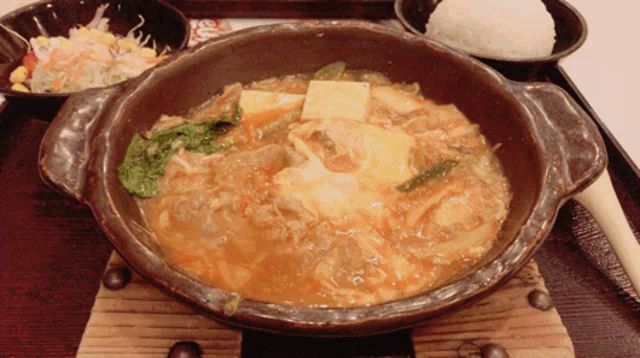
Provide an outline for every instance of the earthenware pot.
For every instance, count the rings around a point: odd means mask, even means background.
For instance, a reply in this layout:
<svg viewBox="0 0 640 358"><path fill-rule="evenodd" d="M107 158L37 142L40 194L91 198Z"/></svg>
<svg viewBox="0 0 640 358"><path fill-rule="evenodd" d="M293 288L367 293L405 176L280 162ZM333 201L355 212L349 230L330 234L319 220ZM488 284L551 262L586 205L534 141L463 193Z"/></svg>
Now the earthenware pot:
<svg viewBox="0 0 640 358"><path fill-rule="evenodd" d="M204 313L228 324L290 334L337 336L368 335L415 325L429 318L454 310L495 290L525 265L550 231L560 205L591 182L603 171L607 161L603 141L591 120L563 90L551 84L511 82L478 61L417 36L365 22L326 21L258 27L222 36L189 50L122 86L75 95L69 99L42 140L39 162L42 178L54 188L90 206L99 224L117 250L133 268L157 286ZM313 71L335 60L344 60L351 69L380 71L396 82L418 82L426 96L440 103L454 103L479 126L492 145L501 145L497 153L514 192L509 215L497 243L482 261L444 286L412 297L368 307L346 308L301 308L242 299L233 315L225 315L223 305L235 297L230 293L195 280L167 262L145 222L136 201L118 182L117 171L133 134L147 130L162 114L181 115L220 92L224 85L236 82L248 82L274 76Z"/></svg>

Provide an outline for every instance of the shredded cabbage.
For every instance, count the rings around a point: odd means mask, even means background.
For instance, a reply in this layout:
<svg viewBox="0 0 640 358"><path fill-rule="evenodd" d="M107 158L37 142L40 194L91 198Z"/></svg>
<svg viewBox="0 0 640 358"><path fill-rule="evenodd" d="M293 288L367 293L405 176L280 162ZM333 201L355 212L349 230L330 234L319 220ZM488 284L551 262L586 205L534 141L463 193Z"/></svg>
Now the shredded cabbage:
<svg viewBox="0 0 640 358"><path fill-rule="evenodd" d="M104 4L97 8L94 18L85 26L78 26L71 29L68 37L39 37L30 39L29 43L37 60L37 64L22 84L28 87L31 92L43 93L48 92L75 92L90 88L109 86L137 76L158 63L164 58L164 53L158 54L153 40L153 47L144 47L152 41L150 35L145 36L142 32L136 33L144 24L144 18L140 15L140 22L128 32L126 38L109 32L109 18L104 16L110 4Z"/></svg>

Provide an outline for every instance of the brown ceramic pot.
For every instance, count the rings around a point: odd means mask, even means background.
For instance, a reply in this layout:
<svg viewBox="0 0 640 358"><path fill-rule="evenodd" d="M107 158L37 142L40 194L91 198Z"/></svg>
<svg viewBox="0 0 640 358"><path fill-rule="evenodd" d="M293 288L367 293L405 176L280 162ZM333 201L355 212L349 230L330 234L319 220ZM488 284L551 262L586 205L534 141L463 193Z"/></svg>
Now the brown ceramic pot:
<svg viewBox="0 0 640 358"><path fill-rule="evenodd" d="M315 22L259 27L223 36L187 51L133 81L122 86L72 96L49 128L42 142L39 161L42 178L56 189L90 206L102 228L117 250L133 268L156 285L204 313L232 325L292 334L340 336L373 334L414 325L429 318L455 309L496 289L527 262L551 229L560 205L595 179L606 165L606 152L598 130L588 117L564 91L551 84L526 84L508 81L493 70L468 56L452 51L418 36L363 22ZM470 118L475 121L492 144L503 144L497 152L514 191L510 213L497 243L484 260L445 286L408 298L368 307L348 308L300 308L242 299L236 312L230 316L224 314L223 305L233 297L230 293L192 279L166 261L147 227L134 198L118 183L117 170L133 134L146 130L163 114L180 115L205 101L231 82L247 82L279 75L309 72L338 59L346 61L351 69L365 69L383 72L394 81L418 82L426 96L442 103L454 103Z"/></svg>

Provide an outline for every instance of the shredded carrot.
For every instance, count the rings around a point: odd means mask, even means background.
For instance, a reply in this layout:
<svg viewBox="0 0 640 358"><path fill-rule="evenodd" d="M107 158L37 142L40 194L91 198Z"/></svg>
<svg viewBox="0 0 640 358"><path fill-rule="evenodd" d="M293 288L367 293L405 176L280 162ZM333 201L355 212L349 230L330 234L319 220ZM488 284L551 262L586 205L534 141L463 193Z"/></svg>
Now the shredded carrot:
<svg viewBox="0 0 640 358"><path fill-rule="evenodd" d="M271 110L243 116L243 122L247 123L251 123L254 127L258 127L268 123L278 118L287 113L291 109L285 108L279 108Z"/></svg>
<svg viewBox="0 0 640 358"><path fill-rule="evenodd" d="M239 207L239 212L244 212L251 202L251 199L245 196L241 196L238 201Z"/></svg>
<svg viewBox="0 0 640 358"><path fill-rule="evenodd" d="M243 116L242 121L243 128L244 128L248 138L248 144L251 145L255 144L255 140L256 128L260 127L277 119L287 113L291 108L283 107L267 111Z"/></svg>
<svg viewBox="0 0 640 358"><path fill-rule="evenodd" d="M60 77L56 77L52 82L52 86L54 90L58 91L62 90L63 85L63 81Z"/></svg>
<svg viewBox="0 0 640 358"><path fill-rule="evenodd" d="M389 218L385 217L383 217L381 223L382 224L381 231L383 235L389 235L392 233L392 229L393 229L391 224Z"/></svg>
<svg viewBox="0 0 640 358"><path fill-rule="evenodd" d="M65 56L65 54L61 51L58 49L56 48L52 50L49 56L50 60L49 63L54 63L59 62L64 60Z"/></svg>
<svg viewBox="0 0 640 358"><path fill-rule="evenodd" d="M252 147L255 143L255 128L252 122L245 122L243 119L242 124L244 130L245 130L248 141L248 145Z"/></svg>

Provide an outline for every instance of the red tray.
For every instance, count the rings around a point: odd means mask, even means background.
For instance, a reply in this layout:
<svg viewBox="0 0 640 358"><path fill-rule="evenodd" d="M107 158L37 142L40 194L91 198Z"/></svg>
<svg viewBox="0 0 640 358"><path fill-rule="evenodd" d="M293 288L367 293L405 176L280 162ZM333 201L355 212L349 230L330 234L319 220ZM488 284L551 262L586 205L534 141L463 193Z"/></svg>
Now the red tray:
<svg viewBox="0 0 640 358"><path fill-rule="evenodd" d="M36 162L39 142L56 109L28 107L12 102L0 116L0 263L0 356L32 356L36 355L67 356L75 354L98 287L97 283L112 248L96 225L89 209L57 194L44 185L38 176ZM599 229L583 209L570 201L561 211L550 238L535 256L559 312L571 336L577 357L606 357L637 356L640 345L640 304L629 297L592 264L592 260L580 248L574 234L601 236ZM219 17L364 17L380 19L393 17L391 0L354 0L348 1L306 0L279 0L261 1L239 0L172 0L189 16L203 18L212 15ZM409 332L403 331L378 337L355 339L321 339L293 338L248 331L244 333L243 350L245 356L413 356ZM552 82L567 90L592 117L599 127L605 139L610 159L609 168L614 185L629 219L635 227L640 228L640 172L561 67L555 63L537 68L505 67L498 69L508 77L519 80Z"/></svg>
<svg viewBox="0 0 640 358"><path fill-rule="evenodd" d="M190 18L317 18L356 18L381 19L394 18L393 6L394 0L257 0L169 0L170 3L177 7Z"/></svg>

